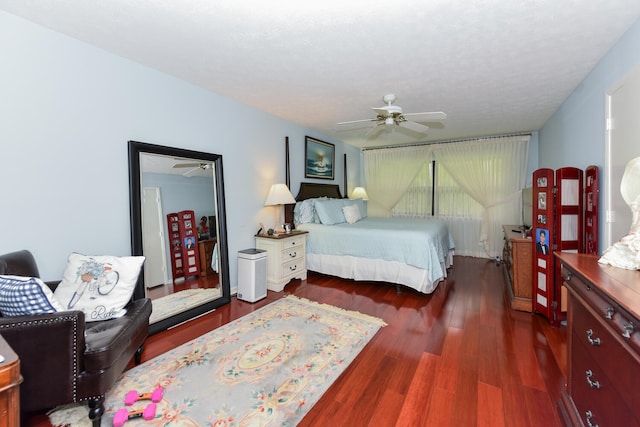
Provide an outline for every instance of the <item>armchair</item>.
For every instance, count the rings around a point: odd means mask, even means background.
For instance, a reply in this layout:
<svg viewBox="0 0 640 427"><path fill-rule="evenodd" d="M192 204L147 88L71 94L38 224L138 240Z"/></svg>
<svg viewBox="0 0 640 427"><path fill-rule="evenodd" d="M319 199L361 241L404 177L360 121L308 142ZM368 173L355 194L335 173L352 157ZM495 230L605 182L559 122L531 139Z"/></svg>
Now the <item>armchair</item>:
<svg viewBox="0 0 640 427"><path fill-rule="evenodd" d="M20 389L22 413L27 413L51 409L60 405L88 401L89 415L94 427L98 427L104 411L104 396L134 357L136 364L140 362L144 341L148 333L151 310L151 301L145 298L131 301L124 316L116 319L86 323L83 311L68 311L27 316L0 317L0 334L20 358L21 372L24 380ZM39 277L38 269L33 255L27 250L0 255L0 274ZM53 291L59 282L47 282Z"/></svg>

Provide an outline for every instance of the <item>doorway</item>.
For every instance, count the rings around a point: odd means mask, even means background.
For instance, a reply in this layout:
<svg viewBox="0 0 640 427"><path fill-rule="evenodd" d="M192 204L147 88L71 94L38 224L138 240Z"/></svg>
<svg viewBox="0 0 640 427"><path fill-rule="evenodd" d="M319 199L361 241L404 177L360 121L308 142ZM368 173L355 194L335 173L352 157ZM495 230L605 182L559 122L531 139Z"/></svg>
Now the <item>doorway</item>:
<svg viewBox="0 0 640 427"><path fill-rule="evenodd" d="M165 284L168 280L165 247L165 238L160 189L156 187L145 187L143 190L142 202L143 244L145 258L144 271L144 275L145 287L148 289Z"/></svg>
<svg viewBox="0 0 640 427"><path fill-rule="evenodd" d="M604 237L602 245L603 251L629 232L632 221L632 211L621 196L620 186L626 165L632 159L640 156L640 122L637 117L640 110L640 67L637 67L606 93L606 111L607 127L605 147L605 157L604 216Z"/></svg>

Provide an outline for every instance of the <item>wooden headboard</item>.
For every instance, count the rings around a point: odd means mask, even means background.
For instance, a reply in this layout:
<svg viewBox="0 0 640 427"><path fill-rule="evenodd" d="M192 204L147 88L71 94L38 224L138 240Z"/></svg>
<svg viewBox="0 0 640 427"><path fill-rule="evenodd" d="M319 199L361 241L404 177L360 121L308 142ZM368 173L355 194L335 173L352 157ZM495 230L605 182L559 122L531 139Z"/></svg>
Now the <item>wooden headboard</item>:
<svg viewBox="0 0 640 427"><path fill-rule="evenodd" d="M300 185L300 189L296 198L297 201L302 201L311 198L325 197L332 198L342 198L340 191L339 185L337 184L308 183L302 182Z"/></svg>
<svg viewBox="0 0 640 427"><path fill-rule="evenodd" d="M300 189L296 197L296 201L301 201L312 198L324 197L333 198L342 198L338 184L307 183L303 182L300 185ZM292 205L285 205L285 222L288 223L293 224L293 216L295 205L291 204Z"/></svg>

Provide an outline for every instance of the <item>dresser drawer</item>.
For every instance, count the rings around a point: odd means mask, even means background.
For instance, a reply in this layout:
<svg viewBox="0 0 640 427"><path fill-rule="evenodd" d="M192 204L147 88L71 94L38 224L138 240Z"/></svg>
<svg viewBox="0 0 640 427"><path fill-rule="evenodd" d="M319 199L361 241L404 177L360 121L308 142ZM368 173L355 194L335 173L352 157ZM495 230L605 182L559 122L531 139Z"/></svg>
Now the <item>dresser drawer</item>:
<svg viewBox="0 0 640 427"><path fill-rule="evenodd" d="M284 280L290 276L293 276L299 273L305 269L305 263L303 258L298 259L283 263L282 266L281 275Z"/></svg>
<svg viewBox="0 0 640 427"><path fill-rule="evenodd" d="M281 252L281 259L283 263L285 263L295 259L299 259L304 257L305 251L304 245L296 247L292 247L285 249Z"/></svg>
<svg viewBox="0 0 640 427"><path fill-rule="evenodd" d="M564 280L572 290L593 313L595 317L602 320L606 327L614 331L619 341L633 353L635 354L636 359L640 364L640 322L636 319L617 303L605 295L597 288L586 282L579 276L572 273L563 266L562 273Z"/></svg>
<svg viewBox="0 0 640 427"><path fill-rule="evenodd" d="M300 236L298 237L288 238L281 241L283 250L285 250L297 248L302 248L302 250L304 250L305 238L304 236Z"/></svg>
<svg viewBox="0 0 640 427"><path fill-rule="evenodd" d="M637 385L640 380L640 373L637 367L638 363L630 350L621 339L613 335L606 327L606 322L612 322L603 317L598 319L581 304L573 304L573 325L574 339L582 344L582 348L588 349L593 359L599 367L616 386L621 397L629 407L640 407L640 389Z"/></svg>
<svg viewBox="0 0 640 427"><path fill-rule="evenodd" d="M585 347L578 334L574 333L572 337L573 342L572 353L573 357L570 374L571 392L577 410L585 426L587 425L587 414L591 413L590 423L601 427L612 426L639 426L638 421L635 417L634 412L626 405L619 392L613 385L612 381L591 356L591 349Z"/></svg>

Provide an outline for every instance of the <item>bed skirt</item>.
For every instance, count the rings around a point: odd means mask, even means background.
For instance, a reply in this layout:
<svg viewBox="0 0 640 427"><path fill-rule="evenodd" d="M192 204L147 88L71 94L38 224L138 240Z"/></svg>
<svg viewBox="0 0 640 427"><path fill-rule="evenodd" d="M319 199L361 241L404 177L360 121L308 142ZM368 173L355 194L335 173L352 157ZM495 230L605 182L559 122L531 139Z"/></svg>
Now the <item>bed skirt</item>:
<svg viewBox="0 0 640 427"><path fill-rule="evenodd" d="M437 287L439 282L445 279L447 275L447 269L453 265L453 259L454 251L450 251L445 261L441 263L443 276L431 281L427 271L419 268L395 261L390 261L341 255L333 255L310 253L306 253L307 270L348 279L353 279L357 281L382 281L407 286L425 294L431 294Z"/></svg>

